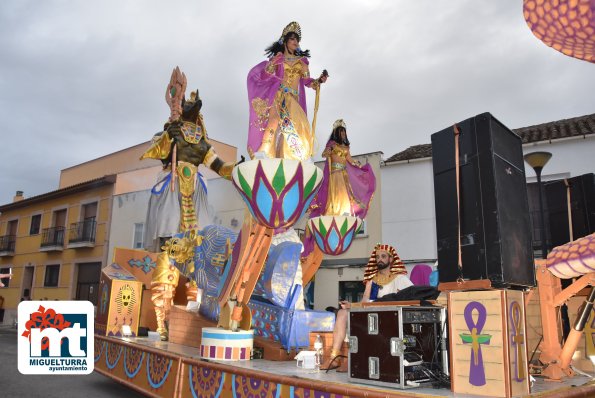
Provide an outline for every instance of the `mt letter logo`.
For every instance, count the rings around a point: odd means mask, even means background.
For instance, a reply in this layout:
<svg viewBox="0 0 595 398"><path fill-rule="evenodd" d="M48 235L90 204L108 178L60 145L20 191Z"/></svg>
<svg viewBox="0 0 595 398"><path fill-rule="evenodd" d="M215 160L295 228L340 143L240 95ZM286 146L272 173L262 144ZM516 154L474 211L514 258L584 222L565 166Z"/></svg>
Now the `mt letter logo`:
<svg viewBox="0 0 595 398"><path fill-rule="evenodd" d="M88 301L22 301L18 307L18 369L23 374L88 374L93 371L94 363L94 309L92 303Z"/></svg>

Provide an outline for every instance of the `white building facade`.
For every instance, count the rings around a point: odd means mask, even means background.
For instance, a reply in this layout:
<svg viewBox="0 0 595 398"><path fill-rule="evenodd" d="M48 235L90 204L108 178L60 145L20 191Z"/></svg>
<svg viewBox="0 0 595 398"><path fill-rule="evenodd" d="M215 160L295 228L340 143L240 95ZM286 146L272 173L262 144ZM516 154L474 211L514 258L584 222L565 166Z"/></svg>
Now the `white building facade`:
<svg viewBox="0 0 595 398"><path fill-rule="evenodd" d="M383 242L395 246L402 259L409 264L435 262L437 257L435 203L431 149L431 144L414 146L387 159L381 169L381 176L383 189L381 193L383 210L382 231ZM539 151L546 151L552 153L552 157L542 171L542 180L547 181L563 179L595 172L595 114L513 130L523 139L523 154ZM532 183L536 181L534 170L525 163L526 183Z"/></svg>

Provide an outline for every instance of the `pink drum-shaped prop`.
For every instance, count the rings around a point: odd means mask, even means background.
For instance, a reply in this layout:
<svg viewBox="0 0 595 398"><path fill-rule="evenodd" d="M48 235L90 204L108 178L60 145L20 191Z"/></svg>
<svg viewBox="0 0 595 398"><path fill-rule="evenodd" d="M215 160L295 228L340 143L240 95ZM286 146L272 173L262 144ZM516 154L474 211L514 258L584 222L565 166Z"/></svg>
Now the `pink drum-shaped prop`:
<svg viewBox="0 0 595 398"><path fill-rule="evenodd" d="M308 226L314 238L316 243L322 252L329 255L339 255L347 251L351 245L354 238L361 226L363 222L360 218L352 216L322 216L309 219Z"/></svg>
<svg viewBox="0 0 595 398"><path fill-rule="evenodd" d="M274 229L291 227L305 212L319 188L323 177L322 171L312 163L286 159L274 158L270 159L257 159L242 163L234 168L232 175L233 183L256 221L262 225Z"/></svg>

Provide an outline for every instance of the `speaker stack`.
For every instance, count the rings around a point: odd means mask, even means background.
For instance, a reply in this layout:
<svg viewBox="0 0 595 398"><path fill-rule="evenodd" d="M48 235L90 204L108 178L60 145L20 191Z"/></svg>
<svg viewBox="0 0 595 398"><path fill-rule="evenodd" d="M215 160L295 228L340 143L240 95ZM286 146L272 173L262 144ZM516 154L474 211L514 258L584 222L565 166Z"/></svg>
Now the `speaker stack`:
<svg viewBox="0 0 595 398"><path fill-rule="evenodd" d="M535 285L535 274L533 262L532 239L521 138L487 112L455 124L460 134L455 136L455 127L451 126L431 135L434 179L439 282L453 282L460 279L473 280L488 279L494 287L526 287ZM458 163L455 156L455 140L458 141ZM459 235L462 262L459 267ZM457 194L457 168L459 173Z"/></svg>
<svg viewBox="0 0 595 398"><path fill-rule="evenodd" d="M595 174L591 173L563 180L559 180L545 183L544 187L548 210L551 241L551 248L562 245L595 232ZM572 229L572 235L569 233Z"/></svg>

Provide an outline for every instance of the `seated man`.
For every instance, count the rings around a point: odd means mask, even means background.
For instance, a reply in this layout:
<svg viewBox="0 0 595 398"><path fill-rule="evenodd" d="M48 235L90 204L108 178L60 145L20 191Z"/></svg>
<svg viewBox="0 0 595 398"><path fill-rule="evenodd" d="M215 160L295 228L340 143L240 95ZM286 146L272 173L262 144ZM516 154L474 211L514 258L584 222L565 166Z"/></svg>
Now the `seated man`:
<svg viewBox="0 0 595 398"><path fill-rule="evenodd" d="M362 302L366 302L373 301L388 294L394 293L413 285L407 276L407 272L395 250L392 246L385 244L378 244L373 250L365 270L364 275L365 290L363 296ZM348 309L351 308L351 303L343 300L340 304L342 308L337 313L333 334L333 345L330 356L321 367L322 370L335 369L339 372L347 372L346 349L342 354L341 349L346 336Z"/></svg>

